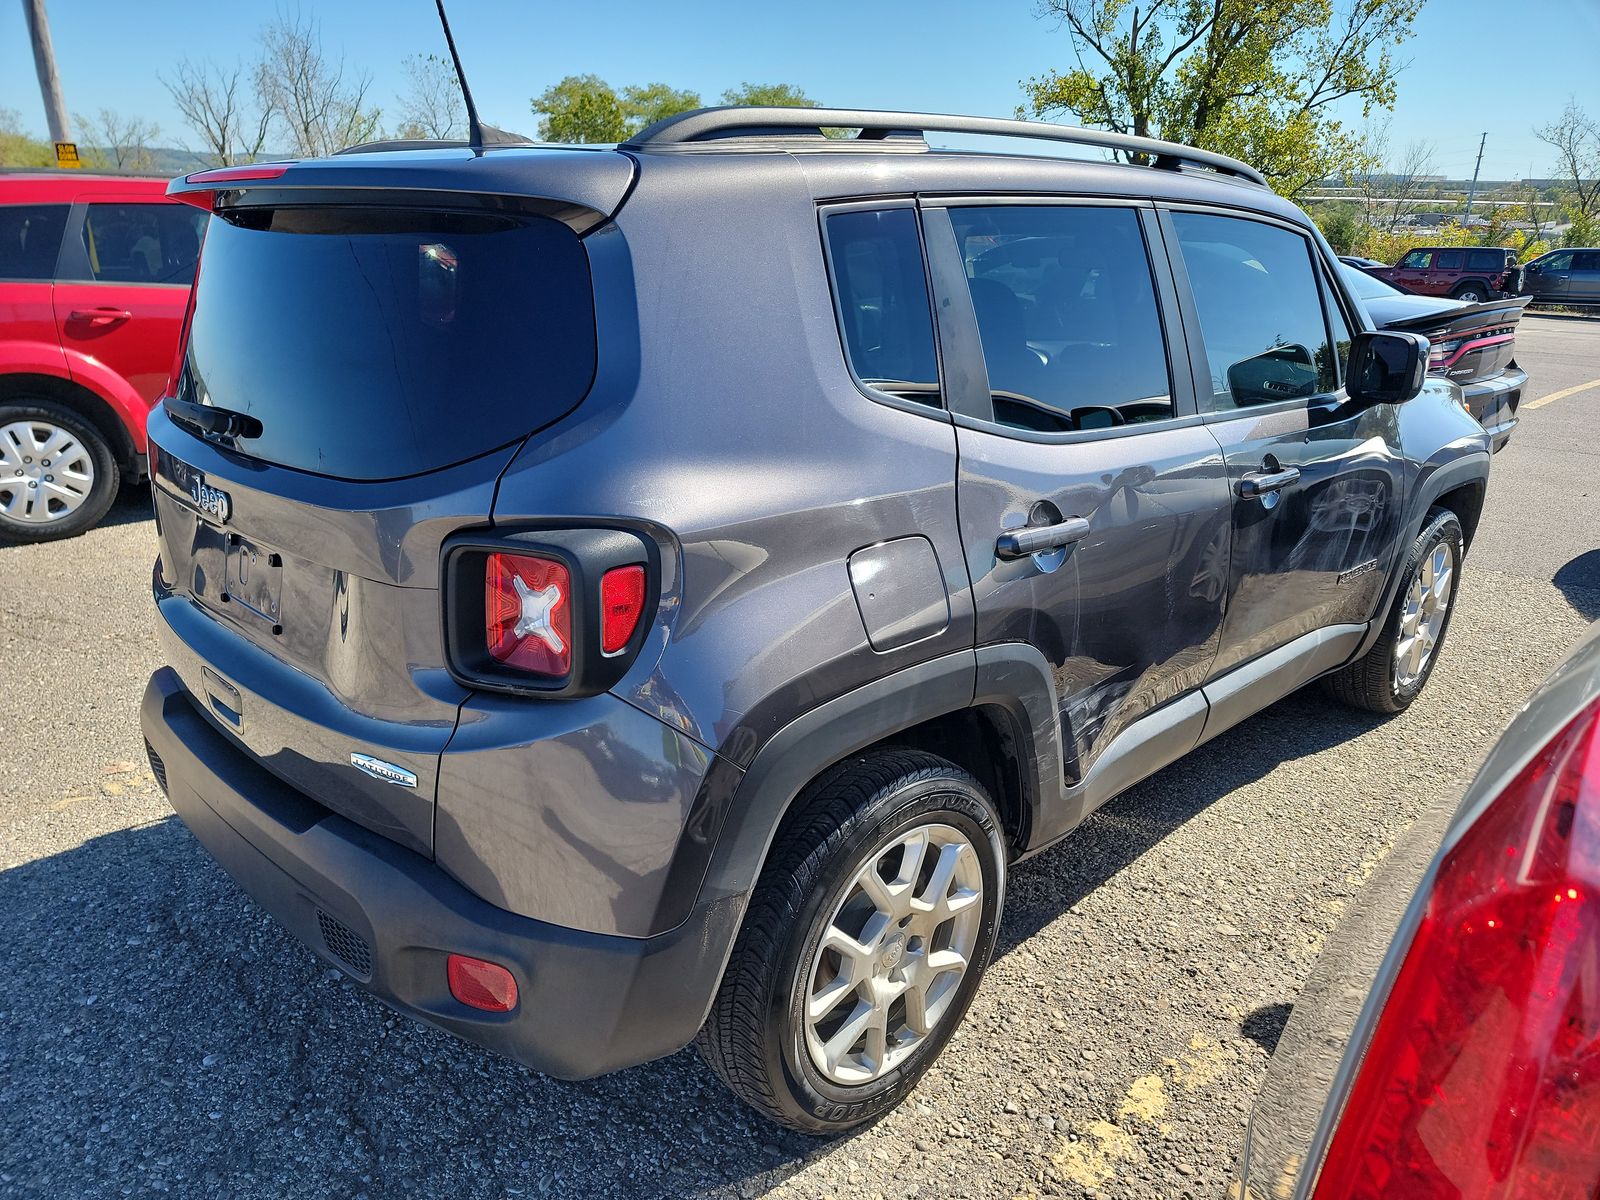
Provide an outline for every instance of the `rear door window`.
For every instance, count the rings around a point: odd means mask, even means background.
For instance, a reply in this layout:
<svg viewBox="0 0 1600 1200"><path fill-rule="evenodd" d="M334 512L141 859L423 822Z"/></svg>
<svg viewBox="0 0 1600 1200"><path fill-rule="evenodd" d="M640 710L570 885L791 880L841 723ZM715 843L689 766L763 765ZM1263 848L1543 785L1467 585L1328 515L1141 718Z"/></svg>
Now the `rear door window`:
<svg viewBox="0 0 1600 1200"><path fill-rule="evenodd" d="M90 203L87 207L82 237L89 279L96 282L179 285L187 286L193 281L206 214L192 206L173 203Z"/></svg>
<svg viewBox="0 0 1600 1200"><path fill-rule="evenodd" d="M69 212L68 204L51 205L0 205L0 279L14 281L50 281L53 277Z"/></svg>
<svg viewBox="0 0 1600 1200"><path fill-rule="evenodd" d="M1445 251L1440 254L1437 261L1437 270L1462 270L1464 263L1464 251Z"/></svg>
<svg viewBox="0 0 1600 1200"><path fill-rule="evenodd" d="M179 396L250 414L262 422L261 436L238 441L239 450L259 459L332 477L366 480L398 478L448 466L519 440L575 409L589 389L597 362L593 294L587 254L574 231L554 219L482 213L328 207L240 210L210 219Z"/></svg>
<svg viewBox="0 0 1600 1200"><path fill-rule="evenodd" d="M935 406L940 404L938 360L922 250L915 212L908 207L885 210L858 210L830 214L825 223L839 319L849 363L856 378L864 387L902 399Z"/></svg>
<svg viewBox="0 0 1600 1200"><path fill-rule="evenodd" d="M1167 350L1150 262L1137 212L1133 208L1109 206L960 206L948 209L965 269L998 423L1045 431L1066 431L1159 420L1173 415Z"/></svg>
<svg viewBox="0 0 1600 1200"><path fill-rule="evenodd" d="M1332 347L1307 238L1283 227L1246 219L1189 212L1172 213L1198 316L1216 409L1247 407L1315 396L1338 387L1338 351Z"/></svg>
<svg viewBox="0 0 1600 1200"><path fill-rule="evenodd" d="M1581 251L1574 254L1573 258L1572 269L1583 271L1595 271L1600 270L1600 251Z"/></svg>

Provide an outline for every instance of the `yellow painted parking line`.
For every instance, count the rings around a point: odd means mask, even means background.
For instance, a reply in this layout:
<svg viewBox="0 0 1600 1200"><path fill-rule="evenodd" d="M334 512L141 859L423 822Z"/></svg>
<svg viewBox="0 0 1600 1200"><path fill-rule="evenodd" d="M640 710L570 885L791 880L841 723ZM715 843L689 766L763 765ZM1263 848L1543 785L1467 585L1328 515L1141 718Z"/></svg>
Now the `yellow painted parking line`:
<svg viewBox="0 0 1600 1200"><path fill-rule="evenodd" d="M1540 408L1554 402L1588 390L1600 387L1600 378L1589 382L1570 387L1547 395L1522 405L1524 411Z"/></svg>

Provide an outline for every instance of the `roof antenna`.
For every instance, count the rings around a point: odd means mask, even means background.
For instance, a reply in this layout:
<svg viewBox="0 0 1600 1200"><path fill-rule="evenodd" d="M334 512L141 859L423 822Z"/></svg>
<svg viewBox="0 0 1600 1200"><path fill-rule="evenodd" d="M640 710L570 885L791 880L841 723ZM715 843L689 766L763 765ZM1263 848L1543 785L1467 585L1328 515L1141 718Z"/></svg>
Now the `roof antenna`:
<svg viewBox="0 0 1600 1200"><path fill-rule="evenodd" d="M436 0L437 10L461 89L467 114L469 147L476 153L482 153L485 144L484 128L481 124L448 21L443 0ZM494 129L494 133L502 132Z"/></svg>

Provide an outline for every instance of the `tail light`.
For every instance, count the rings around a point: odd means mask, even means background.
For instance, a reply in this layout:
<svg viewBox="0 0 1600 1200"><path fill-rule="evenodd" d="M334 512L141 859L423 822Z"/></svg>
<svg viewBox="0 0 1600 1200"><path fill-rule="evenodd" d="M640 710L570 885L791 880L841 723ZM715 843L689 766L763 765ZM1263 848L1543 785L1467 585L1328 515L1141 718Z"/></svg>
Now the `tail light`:
<svg viewBox="0 0 1600 1200"><path fill-rule="evenodd" d="M646 587L645 569L637 564L612 569L603 574L601 586L602 636L602 652L609 655L619 653L625 648L632 637L643 611Z"/></svg>
<svg viewBox="0 0 1600 1200"><path fill-rule="evenodd" d="M1429 370L1435 370L1448 364L1465 343L1465 339L1452 339L1443 341L1431 342L1429 352Z"/></svg>
<svg viewBox="0 0 1600 1200"><path fill-rule="evenodd" d="M261 183L279 178L294 164L290 162L273 163L259 163L217 168L188 175L181 184L176 180L168 186L167 194L175 200L211 211L218 191L229 185Z"/></svg>
<svg viewBox="0 0 1600 1200"><path fill-rule="evenodd" d="M443 569L446 646L451 673L467 686L551 697L593 695L611 688L626 673L644 643L659 586L659 554L654 542L631 530L587 528L491 535L462 535L447 541Z"/></svg>
<svg viewBox="0 0 1600 1200"><path fill-rule="evenodd" d="M1440 864L1418 927L1377 1021L1316 1185L1316 1200L1404 1197L1408 1200L1593 1200L1600 1175L1600 700L1582 712L1525 767L1451 848Z"/></svg>
<svg viewBox="0 0 1600 1200"><path fill-rule="evenodd" d="M490 553L486 560L485 593L485 638L490 655L497 661L531 673L558 678L568 675L571 665L571 579L566 564L554 559L505 553Z"/></svg>

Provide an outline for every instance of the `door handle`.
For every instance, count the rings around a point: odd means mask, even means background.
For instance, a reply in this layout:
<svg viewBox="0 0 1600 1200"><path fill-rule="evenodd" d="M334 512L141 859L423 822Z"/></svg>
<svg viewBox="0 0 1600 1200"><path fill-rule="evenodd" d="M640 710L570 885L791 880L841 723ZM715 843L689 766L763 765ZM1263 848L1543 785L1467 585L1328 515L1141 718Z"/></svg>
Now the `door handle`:
<svg viewBox="0 0 1600 1200"><path fill-rule="evenodd" d="M1067 546L1085 538L1090 533L1090 525L1087 519L1074 517L1053 525L1029 527L1002 533L996 541L996 556L1004 560L1017 560L1045 551Z"/></svg>
<svg viewBox="0 0 1600 1200"><path fill-rule="evenodd" d="M115 323L130 320L132 315L130 311L106 307L89 310L73 310L69 312L68 319L73 322L85 322L97 325Z"/></svg>
<svg viewBox="0 0 1600 1200"><path fill-rule="evenodd" d="M1273 471L1257 471L1245 473L1237 482L1236 489L1241 498L1252 499L1278 492L1296 483L1300 477L1299 468L1289 467Z"/></svg>

